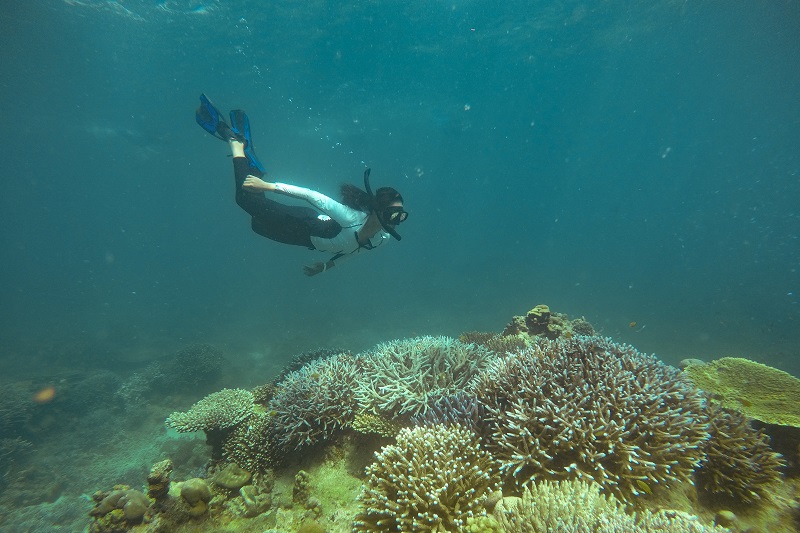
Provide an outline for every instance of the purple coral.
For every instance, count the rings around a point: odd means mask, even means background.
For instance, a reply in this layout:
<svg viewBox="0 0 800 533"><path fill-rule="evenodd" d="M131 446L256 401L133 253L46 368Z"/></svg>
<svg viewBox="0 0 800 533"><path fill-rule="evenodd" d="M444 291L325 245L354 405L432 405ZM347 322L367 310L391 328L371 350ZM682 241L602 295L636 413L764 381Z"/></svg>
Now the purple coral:
<svg viewBox="0 0 800 533"><path fill-rule="evenodd" d="M633 349L599 337L577 337L569 340L536 340L531 348L495 361L475 382L474 391L485 405L495 427L493 452L501 462L501 472L522 486L528 486L534 478L557 480L583 479L597 482L607 491L628 502L636 495L654 489L656 484L680 479L688 481L702 454L702 444L708 434L702 396L679 371Z"/></svg>
<svg viewBox="0 0 800 533"><path fill-rule="evenodd" d="M353 420L357 406L354 391L356 379L360 371L355 358L347 353L336 356L312 361L298 370L288 373L284 379L276 385L274 395L267 408L268 414L272 416L271 425L275 444L283 450L288 451L311 445L330 437L342 429Z"/></svg>

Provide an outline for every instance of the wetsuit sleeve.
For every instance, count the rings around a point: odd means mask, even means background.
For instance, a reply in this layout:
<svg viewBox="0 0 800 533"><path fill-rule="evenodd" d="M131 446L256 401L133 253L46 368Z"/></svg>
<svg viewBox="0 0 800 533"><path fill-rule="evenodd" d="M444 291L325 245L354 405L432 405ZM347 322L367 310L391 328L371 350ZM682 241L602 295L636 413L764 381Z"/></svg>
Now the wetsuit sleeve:
<svg viewBox="0 0 800 533"><path fill-rule="evenodd" d="M341 225L348 226L352 223L354 210L338 202L327 196L313 190L282 183L275 183L275 192L283 194L306 201Z"/></svg>

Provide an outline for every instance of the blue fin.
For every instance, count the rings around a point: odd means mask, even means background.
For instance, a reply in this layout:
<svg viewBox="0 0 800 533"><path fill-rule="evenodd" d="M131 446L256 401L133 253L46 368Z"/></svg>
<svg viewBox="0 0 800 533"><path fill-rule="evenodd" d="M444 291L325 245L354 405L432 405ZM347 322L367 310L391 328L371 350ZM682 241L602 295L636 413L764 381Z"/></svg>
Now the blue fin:
<svg viewBox="0 0 800 533"><path fill-rule="evenodd" d="M216 137L224 141L228 141L232 138L239 138L237 135L224 120L219 111L207 97L205 94L200 94L200 105L196 111L195 115L196 121L204 130Z"/></svg>
<svg viewBox="0 0 800 533"><path fill-rule="evenodd" d="M264 167L258 159L255 153L251 135L249 119L244 111L239 109L230 111L230 118L233 132L236 136L244 141L244 151L251 168L258 171L263 175L267 172Z"/></svg>

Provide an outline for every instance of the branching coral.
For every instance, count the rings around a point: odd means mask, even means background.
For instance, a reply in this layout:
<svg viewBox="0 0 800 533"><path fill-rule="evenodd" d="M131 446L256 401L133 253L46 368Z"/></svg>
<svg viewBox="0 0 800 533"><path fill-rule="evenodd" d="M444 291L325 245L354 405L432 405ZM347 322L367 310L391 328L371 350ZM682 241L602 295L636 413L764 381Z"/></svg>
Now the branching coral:
<svg viewBox="0 0 800 533"><path fill-rule="evenodd" d="M364 376L359 380L356 392L358 401L366 410L391 418L404 415L411 416L426 412L431 403L441 398L464 390L469 381L488 365L494 354L485 347L463 343L448 337L434 337L427 336L417 338L386 343L377 346L375 350L364 355Z"/></svg>
<svg viewBox="0 0 800 533"><path fill-rule="evenodd" d="M284 379L276 385L274 396L270 401L267 410L272 417L273 440L282 449L286 451L314 444L331 436L345 427L353 420L357 407L354 391L359 373L359 369L356 358L347 354L341 354L336 356L312 361L296 371L288 373Z"/></svg>
<svg viewBox="0 0 800 533"><path fill-rule="evenodd" d="M517 335L501 335L497 333L490 333L473 331L464 333L459 336L458 340L466 344L470 343L483 346L496 353L502 355L508 352L515 352L527 346L525 339Z"/></svg>
<svg viewBox="0 0 800 533"><path fill-rule="evenodd" d="M780 469L785 465L780 456L769 447L767 436L751 427L745 416L736 411L713 404L708 408L710 438L704 446L705 456L695 474L696 483L700 489L712 494L724 494L739 502L752 503L768 498L772 489L781 480Z"/></svg>
<svg viewBox="0 0 800 533"><path fill-rule="evenodd" d="M524 491L521 498L507 497L502 499L495 508L494 516L502 525L505 533L709 533L721 533L729 531L723 528L704 525L694 516L674 511L663 511L656 513L645 511L637 516L626 514L624 507L615 497L602 495L600 486L594 482L572 481L552 482L545 481L533 484Z"/></svg>
<svg viewBox="0 0 800 533"><path fill-rule="evenodd" d="M227 437L222 445L223 451L222 455L224 459L237 465L252 473L263 473L281 462L283 458L281 451L273 442L273 429L271 425L271 417L265 413L256 412L243 423L235 427Z"/></svg>
<svg viewBox="0 0 800 533"><path fill-rule="evenodd" d="M253 394L247 390L239 389L222 389L221 391L213 393L196 403L186 412L173 412L166 420L166 424L180 432L209 431L231 428L246 419L252 413L254 402Z"/></svg>
<svg viewBox="0 0 800 533"><path fill-rule="evenodd" d="M474 391L485 405L495 426L492 451L501 462L501 471L523 487L536 478L556 480L580 479L597 481L606 490L625 500L654 488L655 484L679 479L688 480L701 457L703 439L708 435L702 396L678 371L630 347L595 337L579 337L569 340L537 340L531 349L495 361L475 382Z"/></svg>
<svg viewBox="0 0 800 533"><path fill-rule="evenodd" d="M492 425L487 422L487 415L485 406L476 397L465 392L461 392L454 395L441 398L432 404L425 414L412 417L412 422L417 425L459 425L468 429L480 437L482 442L487 443L491 438Z"/></svg>
<svg viewBox="0 0 800 533"><path fill-rule="evenodd" d="M362 508L354 523L354 532L402 531L407 533L435 531L460 532L469 517L482 514L482 505L487 495L496 490L497 482L494 476L495 465L489 454L480 447L477 437L466 429L456 426L403 428L397 436L397 444L384 447L376 456L376 462L367 468L367 479L360 498Z"/></svg>

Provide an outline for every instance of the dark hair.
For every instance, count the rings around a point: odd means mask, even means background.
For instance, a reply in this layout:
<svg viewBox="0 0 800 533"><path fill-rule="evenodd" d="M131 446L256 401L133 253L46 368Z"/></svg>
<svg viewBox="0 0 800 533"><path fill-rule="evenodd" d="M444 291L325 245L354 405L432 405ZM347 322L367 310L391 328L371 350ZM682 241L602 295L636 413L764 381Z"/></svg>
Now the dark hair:
<svg viewBox="0 0 800 533"><path fill-rule="evenodd" d="M376 190L374 201L367 192L356 186L351 184L346 183L341 185L340 191L342 196L342 203L352 208L363 212L368 213L376 209L381 210L393 203L398 202L403 203L403 199L398 191L390 187L382 187Z"/></svg>

